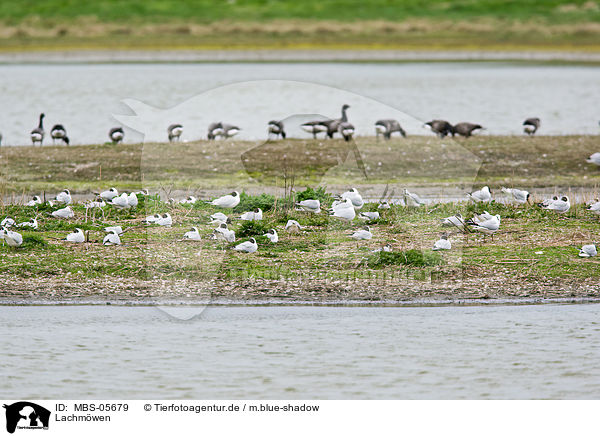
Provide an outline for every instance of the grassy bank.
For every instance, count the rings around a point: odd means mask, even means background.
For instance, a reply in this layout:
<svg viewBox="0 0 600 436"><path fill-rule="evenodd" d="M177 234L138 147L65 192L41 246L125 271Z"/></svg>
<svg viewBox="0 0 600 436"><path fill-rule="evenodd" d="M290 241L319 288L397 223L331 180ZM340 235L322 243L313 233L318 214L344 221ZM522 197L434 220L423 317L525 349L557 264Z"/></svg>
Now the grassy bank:
<svg viewBox="0 0 600 436"><path fill-rule="evenodd" d="M344 47L350 48L479 49L528 49L599 50L600 6L596 1L553 1L519 2L501 0L448 2L439 0L425 2L381 0L359 3L350 0L293 2L289 0L273 2L254 0L215 3L211 1L140 0L85 2L51 0L22 2L3 2L0 6L0 15L3 25L0 31L0 50L76 48L317 48Z"/></svg>
<svg viewBox="0 0 600 436"><path fill-rule="evenodd" d="M585 163L585 158L598 149L596 136L536 137L479 137L453 141L421 136L377 142L373 137L356 139L367 178L345 142L291 140L266 143L235 141L203 141L185 144L138 144L65 147L1 147L3 199L0 216L10 216L21 222L37 216L40 227L38 231L22 231L26 241L19 250L0 246L0 296L4 299L52 299L85 298L101 299L206 298L319 300L411 300L423 298L554 297L600 297L600 270L598 260L578 258L578 246L600 240L600 222L579 203L563 217L530 205L515 206L496 203L478 207L462 201L429 205L418 209L394 206L371 224L374 239L357 243L347 235L365 223L357 219L349 224L329 218L326 213L314 215L285 208L283 183L294 184L296 193L319 183L326 188L319 195L325 205L332 201L331 195L356 185L366 197L381 198L383 190L396 199L404 187L418 187L426 193L455 192L461 200L470 186L488 184L495 190L503 185L533 188L572 194L582 187L593 196L600 181L599 168ZM163 194L163 199L193 194L205 199L235 189L268 195L246 197L230 217L260 206L265 212L265 220L254 224L232 223L239 241L256 236L260 250L254 254L234 253L231 243L224 245L208 238L214 227L208 224L210 214L219 210L200 201L193 205L168 204L155 196L140 199L140 205L130 212L107 208L104 215L86 213L82 204L74 207L76 218L68 221L51 218L51 207L32 208L21 205L33 195L45 192L48 199L67 186L79 200L92 198L91 192L111 187L130 191L146 187ZM439 219L459 212L466 216L485 209L502 217L502 226L492 242L475 235L452 234L453 251L441 254L430 251L442 230ZM122 247L101 246L104 226L117 224L126 228ZM174 216L173 228L148 227L140 222L146 215L167 212ZM88 244L70 244L60 239L77 227L89 232ZM193 226L198 227L203 241L181 241L183 234ZM290 218L306 227L301 233L287 233L282 229ZM280 233L280 242L272 244L262 235L272 227ZM381 255L371 251L391 242L394 252ZM363 210L376 210L376 204L367 204Z"/></svg>

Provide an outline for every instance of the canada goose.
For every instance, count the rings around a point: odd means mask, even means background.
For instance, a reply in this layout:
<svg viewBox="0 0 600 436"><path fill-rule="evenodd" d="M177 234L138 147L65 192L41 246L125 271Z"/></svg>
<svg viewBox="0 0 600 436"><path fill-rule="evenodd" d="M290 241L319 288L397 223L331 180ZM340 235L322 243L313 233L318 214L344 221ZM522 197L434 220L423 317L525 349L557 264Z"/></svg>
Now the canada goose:
<svg viewBox="0 0 600 436"><path fill-rule="evenodd" d="M323 133L327 132L327 128L323 123L323 121L308 121L310 122L303 123L300 127L307 132L312 134L313 135L313 139L316 139L318 133Z"/></svg>
<svg viewBox="0 0 600 436"><path fill-rule="evenodd" d="M327 136L332 139L336 132L340 132L339 127L340 123L344 123L348 122L347 114L346 111L351 107L347 104L343 104L341 111L341 118L327 121L324 122L327 129ZM345 138L347 141L349 140Z"/></svg>
<svg viewBox="0 0 600 436"><path fill-rule="evenodd" d="M61 124L57 124L52 127L51 132L51 136L54 144L56 139L62 140L65 144L65 145L69 145L69 139L67 135L66 129Z"/></svg>
<svg viewBox="0 0 600 436"><path fill-rule="evenodd" d="M456 124L453 128L453 137L455 133L456 134L466 137L470 137L474 131L479 129L483 129L484 128L480 125L467 122L463 122Z"/></svg>
<svg viewBox="0 0 600 436"><path fill-rule="evenodd" d="M347 122L340 122L338 125L338 130L346 142L350 141L352 139L355 129L353 125L351 123Z"/></svg>
<svg viewBox="0 0 600 436"><path fill-rule="evenodd" d="M38 127L33 129L30 134L32 142L33 146L34 145L38 142L40 143L40 146L43 145L43 141L45 134L43 127L43 120L46 114L42 113L39 116L39 122Z"/></svg>
<svg viewBox="0 0 600 436"><path fill-rule="evenodd" d="M527 118L523 123L524 129L524 133L528 134L528 135L532 136L536 133L539 128L541 124L541 123L540 119L536 117L531 117L533 118Z"/></svg>
<svg viewBox="0 0 600 436"><path fill-rule="evenodd" d="M276 139L279 135L280 136L284 139L286 138L286 134L284 129L284 125L282 121L281 121L272 120L268 122L268 133L269 135L274 134Z"/></svg>
<svg viewBox="0 0 600 436"><path fill-rule="evenodd" d="M183 132L183 128L181 124L172 124L167 128L169 142L173 141L175 139L180 140L180 137Z"/></svg>
<svg viewBox="0 0 600 436"><path fill-rule="evenodd" d="M223 131L222 136L226 139L227 139L234 136L238 134L241 129L238 127L234 125L223 123L222 124L222 129Z"/></svg>
<svg viewBox="0 0 600 436"><path fill-rule="evenodd" d="M113 143L114 144L118 144L118 143L123 141L124 137L124 130L120 127L116 127L109 130L109 137Z"/></svg>
<svg viewBox="0 0 600 436"><path fill-rule="evenodd" d="M442 120L433 120L423 124L428 127L441 138L443 138L448 135L454 136L454 129L452 125L448 121Z"/></svg>
<svg viewBox="0 0 600 436"><path fill-rule="evenodd" d="M340 122L347 122L348 120L346 112L351 106L344 104L341 110L341 118L336 119L324 120L310 121L302 124L301 128L306 131L313 134L313 137L315 140L318 133L325 132L329 138L333 138L334 134L339 131L338 129Z"/></svg>
<svg viewBox="0 0 600 436"><path fill-rule="evenodd" d="M376 121L375 126L377 140L381 133L386 140L392 139L391 138L392 133L397 132L403 137L406 137L406 133L397 120L391 119L385 119Z"/></svg>
<svg viewBox="0 0 600 436"><path fill-rule="evenodd" d="M208 127L208 140L213 140L222 135L223 133L223 127L221 122L213 122L215 123L211 123Z"/></svg>

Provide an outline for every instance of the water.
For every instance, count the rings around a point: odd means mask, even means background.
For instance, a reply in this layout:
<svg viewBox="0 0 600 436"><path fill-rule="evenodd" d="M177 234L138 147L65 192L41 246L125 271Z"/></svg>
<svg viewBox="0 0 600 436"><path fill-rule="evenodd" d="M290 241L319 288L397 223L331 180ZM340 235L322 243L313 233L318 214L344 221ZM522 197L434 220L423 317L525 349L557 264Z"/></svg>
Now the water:
<svg viewBox="0 0 600 436"><path fill-rule="evenodd" d="M565 398L600 399L600 304L567 305L450 307L209 307L200 318L190 322L177 321L154 307L0 307L0 320L3 376L0 382L1 396L19 398L196 398L200 399L253 398L387 399L520 398Z"/></svg>
<svg viewBox="0 0 600 436"><path fill-rule="evenodd" d="M108 129L118 124L112 115L131 113L120 101L125 98L139 99L158 108L169 108L210 89L242 81L268 79L300 80L331 86L379 100L421 121L436 118L446 118L453 122L466 121L478 122L488 128L485 134L522 134L522 119L532 116L541 117L543 125L540 134L597 134L599 114L593 111L600 97L600 66L535 65L508 63L441 63L351 64L337 63L309 64L228 64L124 64L0 65L0 91L3 101L0 110L0 128L6 144L30 144L29 131L37 125L38 114L45 111L47 131L54 123L62 123L67 127L73 144L106 142ZM247 128L259 124L262 132L266 123L264 112L253 110L255 105L272 107L273 116L284 118L293 114L293 99L282 99L275 95L252 96L247 106L239 108L244 114L243 119L226 120ZM186 126L184 137L188 140L206 136L206 126L199 123ZM240 105L238 95L233 93L215 107L226 112ZM297 98L315 98L314 112L337 117L337 111L329 114L329 108L319 107L315 96L298 95ZM351 121L361 120L371 114L354 106L350 113ZM127 134L127 142L139 142L143 137L130 130ZM419 125L408 125L408 134L425 134ZM359 130L359 134L373 134L371 126L368 131ZM335 101L335 108L343 103Z"/></svg>

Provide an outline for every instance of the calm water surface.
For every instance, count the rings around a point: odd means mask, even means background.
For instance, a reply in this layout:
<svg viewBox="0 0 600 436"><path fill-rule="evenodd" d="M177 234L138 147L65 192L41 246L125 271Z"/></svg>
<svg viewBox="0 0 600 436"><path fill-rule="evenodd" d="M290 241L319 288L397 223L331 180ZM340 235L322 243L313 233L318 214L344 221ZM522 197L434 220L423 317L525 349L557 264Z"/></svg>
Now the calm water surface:
<svg viewBox="0 0 600 436"><path fill-rule="evenodd" d="M368 307L208 307L197 320L181 322L153 307L0 307L0 321L3 377L0 381L1 396L19 398L223 398L417 399L490 398L600 398L600 304L575 305L400 308Z"/></svg>
<svg viewBox="0 0 600 436"><path fill-rule="evenodd" d="M0 65L0 92L3 96L0 111L0 132L4 133L4 144L30 144L29 131L37 125L37 114L45 111L47 131L55 122L67 126L73 144L106 142L108 129L117 124L111 114L128 114L128 110L120 101L126 98L139 99L152 106L163 109L175 106L199 94L219 86L251 80L276 79L306 81L335 87L375 99L422 121L444 117L452 122L473 121L487 127L486 134L522 134L522 119L536 115L544 121L540 134L599 134L597 103L600 99L600 66L582 66L535 65L502 63L430 63L362 64L326 63L320 64L158 64ZM238 124L244 129L241 135L251 126L260 125L262 133L267 120L261 111L260 119L252 113L256 105L267 105L272 109L272 117L285 118L291 115L291 100L315 98L309 95L298 95L289 100L262 92L248 99L248 107L239 108L240 100L235 93L219 102L218 107L242 109L244 119L224 120ZM206 125L186 125L183 139L190 140L206 136ZM355 123L371 115L354 106L350 112L351 120ZM409 134L424 134L420 124L406 126ZM338 116L337 109L334 114L315 104L314 113L323 113L328 116ZM128 131L127 142L140 142L141 135ZM373 135L370 119L369 130L357 133Z"/></svg>

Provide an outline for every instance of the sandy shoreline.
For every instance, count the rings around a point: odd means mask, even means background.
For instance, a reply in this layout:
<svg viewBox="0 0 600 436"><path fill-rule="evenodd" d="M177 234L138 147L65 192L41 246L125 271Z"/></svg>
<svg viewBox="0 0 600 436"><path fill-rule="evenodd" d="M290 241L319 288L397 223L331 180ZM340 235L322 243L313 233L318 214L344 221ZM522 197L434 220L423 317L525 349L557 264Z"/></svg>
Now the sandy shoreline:
<svg viewBox="0 0 600 436"><path fill-rule="evenodd" d="M512 61L535 62L600 62L600 53L596 52L545 51L479 50L405 50L383 49L263 49L241 50L192 50L182 49L180 50L64 50L42 51L8 51L0 52L0 64L45 63L96 63L159 62L409 62L432 61Z"/></svg>

